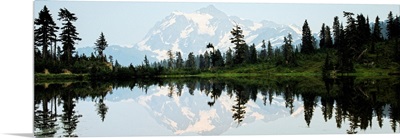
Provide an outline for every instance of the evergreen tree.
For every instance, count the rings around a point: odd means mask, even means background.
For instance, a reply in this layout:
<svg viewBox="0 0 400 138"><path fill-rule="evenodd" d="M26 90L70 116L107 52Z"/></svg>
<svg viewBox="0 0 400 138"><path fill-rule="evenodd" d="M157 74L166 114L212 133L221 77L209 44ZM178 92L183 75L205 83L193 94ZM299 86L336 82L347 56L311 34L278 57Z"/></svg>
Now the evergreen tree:
<svg viewBox="0 0 400 138"><path fill-rule="evenodd" d="M178 52L180 51L176 52L176 63L175 67L178 69L182 68L183 66L183 60L180 52Z"/></svg>
<svg viewBox="0 0 400 138"><path fill-rule="evenodd" d="M311 31L308 24L307 20L306 19L303 25L302 34L302 41L301 52L307 54L313 53L314 49L312 42L312 36Z"/></svg>
<svg viewBox="0 0 400 138"><path fill-rule="evenodd" d="M362 15L364 14L359 14L361 15L357 15L357 29L356 29L358 34L357 37L358 50L362 50L362 46L368 42L370 41L370 34L371 36L368 18L367 19Z"/></svg>
<svg viewBox="0 0 400 138"><path fill-rule="evenodd" d="M147 69L150 68L150 65L146 55L145 54L144 61L144 65Z"/></svg>
<svg viewBox="0 0 400 138"><path fill-rule="evenodd" d="M268 43L268 61L272 60L273 58L274 53L273 52L272 46L269 40Z"/></svg>
<svg viewBox="0 0 400 138"><path fill-rule="evenodd" d="M229 48L226 52L226 65L227 67L231 67L233 64L233 59L232 50L229 46Z"/></svg>
<svg viewBox="0 0 400 138"><path fill-rule="evenodd" d="M285 65L290 65L292 64L294 59L293 54L293 47L291 43L292 43L292 38L291 34L287 34L289 35L286 37L284 37L284 45L282 45L283 52L284 62Z"/></svg>
<svg viewBox="0 0 400 138"><path fill-rule="evenodd" d="M121 64L119 64L118 60L115 60L114 69L115 72L118 72L119 68L121 68Z"/></svg>
<svg viewBox="0 0 400 138"><path fill-rule="evenodd" d="M387 29L386 27L387 31L387 35L389 39L392 39L394 37L395 31L394 33L395 28L394 24L394 20L393 15L391 10L388 15L387 22Z"/></svg>
<svg viewBox="0 0 400 138"><path fill-rule="evenodd" d="M383 38L382 37L380 23L378 15L375 20L373 31L371 37L372 40L371 41L373 42L371 46L371 53L375 53L376 52L376 48L375 46L377 42L382 41Z"/></svg>
<svg viewBox="0 0 400 138"><path fill-rule="evenodd" d="M36 25L34 31L34 39L35 53L39 53L38 47L42 47L42 58L44 59L48 58L47 53L48 55L48 49L49 45L51 48L51 44L56 42L56 34L55 34L59 28L57 27L55 22L54 22L49 10L48 9L45 5L42 10L39 13L39 14L38 18L34 20L34 24ZM37 25L37 29L36 27Z"/></svg>
<svg viewBox="0 0 400 138"><path fill-rule="evenodd" d="M396 18L394 20L393 26L394 24L393 30L394 28L393 32L395 33L393 33L395 41L394 52L395 52L394 61L400 63L400 47L398 43L399 43L400 33L400 17L396 16Z"/></svg>
<svg viewBox="0 0 400 138"><path fill-rule="evenodd" d="M65 7L64 9L60 9L59 16L58 20L64 21L65 22L61 24L64 26L60 29L62 29L62 33L60 34L61 40L63 47L62 46L63 52L63 58L67 63L71 63L72 54L74 53L75 48L74 46L76 42L82 40L78 36L79 33L77 32L76 27L71 23L79 19L74 15L76 14L69 12Z"/></svg>
<svg viewBox="0 0 400 138"><path fill-rule="evenodd" d="M321 28L320 35L319 33L320 39L320 44L319 42L320 49L322 49L326 48L325 45L325 33L326 27L325 29L325 25L324 22Z"/></svg>
<svg viewBox="0 0 400 138"><path fill-rule="evenodd" d="M210 52L211 62L211 66L209 67L214 67L216 63L215 64L216 60L216 57L213 44L212 43L208 43L206 47L207 48L212 48L212 52Z"/></svg>
<svg viewBox="0 0 400 138"><path fill-rule="evenodd" d="M352 17L354 14L350 12L344 12L344 17L348 18L347 19L347 25L345 30L344 31L344 44L346 45L341 46L341 49L339 49L340 53L339 54L339 61L340 59L339 66L339 71L343 73L343 72L347 73L350 72L354 72L353 58L356 51L355 50L357 46L357 32L356 28L355 19Z"/></svg>
<svg viewBox="0 0 400 138"><path fill-rule="evenodd" d="M169 50L168 52L167 50L168 62L168 68L171 69L173 68L174 61L174 57L172 51L173 50Z"/></svg>
<svg viewBox="0 0 400 138"><path fill-rule="evenodd" d="M333 27L332 25L333 33L333 38L334 44L333 42L333 46L336 50L339 46L340 44L341 46L340 42L340 25L339 21L338 16L335 16L334 18Z"/></svg>
<svg viewBox="0 0 400 138"><path fill-rule="evenodd" d="M328 48L333 48L333 44L331 35L330 31L330 27L327 25L326 24L326 28L324 32L325 32L325 40L324 44L325 42L325 47Z"/></svg>
<svg viewBox="0 0 400 138"><path fill-rule="evenodd" d="M103 62L105 59L104 55L103 57L103 52L106 48L107 46L108 48L108 45L104 35L102 31L100 35L100 36L96 41L95 46L97 47L93 48L98 52L101 59Z"/></svg>
<svg viewBox="0 0 400 138"><path fill-rule="evenodd" d="M186 62L186 67L192 69L196 68L195 67L195 58L193 52L190 52L188 56L188 58Z"/></svg>
<svg viewBox="0 0 400 138"><path fill-rule="evenodd" d="M234 25L236 26L232 29L231 33L233 36L234 37L230 38L232 44L233 43L235 46L235 53L234 60L236 64L240 64L244 62L246 58L246 50L244 38L244 35L242 35L243 32L241 28L237 25Z"/></svg>
<svg viewBox="0 0 400 138"><path fill-rule="evenodd" d="M200 53L199 60L199 69L203 70L203 69L207 68L205 66L205 59L203 55L201 54Z"/></svg>
<svg viewBox="0 0 400 138"><path fill-rule="evenodd" d="M214 55L215 58L212 60L215 60L214 65L214 67L223 67L224 66L224 62L221 52L217 49Z"/></svg>
<svg viewBox="0 0 400 138"><path fill-rule="evenodd" d="M400 18L396 15L394 20L393 21L393 26L394 26L392 31L393 33L393 38L395 38L396 39L400 37Z"/></svg>
<svg viewBox="0 0 400 138"><path fill-rule="evenodd" d="M109 61L113 66L113 56L111 54L109 57Z"/></svg>
<svg viewBox="0 0 400 138"><path fill-rule="evenodd" d="M373 30L372 37L373 42L377 42L382 40L382 36L381 31L380 23L379 19L381 19L377 16L375 20L374 26Z"/></svg>
<svg viewBox="0 0 400 138"><path fill-rule="evenodd" d="M338 49L340 49L340 47L343 48L345 47L345 40L346 42L345 37L345 33L343 23L341 23L340 27L340 31L339 40L340 44L337 46L339 46Z"/></svg>
<svg viewBox="0 0 400 138"><path fill-rule="evenodd" d="M257 62L257 53L254 42L250 47L249 52L250 58L249 59L249 63L253 64Z"/></svg>
<svg viewBox="0 0 400 138"><path fill-rule="evenodd" d="M244 63L251 63L250 60L250 53L249 46L246 42L244 45L244 49L245 53L244 51L245 55L244 53L245 58Z"/></svg>
<svg viewBox="0 0 400 138"><path fill-rule="evenodd" d="M205 68L210 68L210 64L211 64L210 60L210 56L208 52L206 51L204 55L205 64Z"/></svg>
<svg viewBox="0 0 400 138"><path fill-rule="evenodd" d="M261 62L262 60L262 62L266 61L267 57L267 51L266 47L265 40L262 40L262 45L261 46L262 50L261 50L259 58Z"/></svg>

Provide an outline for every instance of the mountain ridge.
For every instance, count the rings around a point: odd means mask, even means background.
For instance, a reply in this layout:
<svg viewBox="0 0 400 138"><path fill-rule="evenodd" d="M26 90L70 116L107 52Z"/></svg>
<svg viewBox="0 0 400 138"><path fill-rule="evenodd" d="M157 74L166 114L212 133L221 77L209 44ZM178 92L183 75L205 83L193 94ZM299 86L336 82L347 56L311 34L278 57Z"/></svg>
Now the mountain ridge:
<svg viewBox="0 0 400 138"><path fill-rule="evenodd" d="M301 43L301 28L294 24L286 25L282 24L278 24L272 21L264 20L257 22L235 16L230 16L218 9L213 4L188 13L174 11L154 24L154 25L147 33L142 40L130 47L124 47L120 46L116 49L123 49L124 53L119 53L112 49L108 48L105 50L105 54L110 55L110 54L123 65L128 65L131 63L135 65L141 64L146 54L148 59L151 62L167 59L167 51L171 50L174 52L182 52L182 59L186 59L188 54L192 51L195 55L204 54L206 50L206 44L211 43L218 49L223 53L229 48L233 49L234 45L229 40L232 36L230 32L237 23L243 30L244 39L248 45L255 44L257 49L261 48L262 40L271 41L271 43L274 48L279 47L283 44L283 37L288 35L290 33L293 39L293 46L297 45ZM90 51L84 48L79 48L78 52L90 55ZM123 58L131 58L129 60Z"/></svg>
<svg viewBox="0 0 400 138"><path fill-rule="evenodd" d="M154 57L159 60L167 58L166 52L169 50L176 52L181 52L184 57L190 52L194 52L196 54L203 54L206 50L205 46L209 43L213 43L215 47L224 52L230 47L232 48L234 45L230 43L229 39L231 36L230 32L233 26L237 24L242 27L246 42L250 45L253 43L259 48L261 45L262 40L270 40L272 45L275 47L279 46L283 41L283 37L290 33L294 40L293 44L295 45L300 43L301 33L300 28L296 25L289 25L277 24L271 21L264 20L260 22L256 22L235 16L229 16L212 5L207 6L191 13L185 13L177 11L173 12L161 21L154 25L154 26L139 43L134 46L140 50L145 51L150 51L154 53L151 57Z"/></svg>

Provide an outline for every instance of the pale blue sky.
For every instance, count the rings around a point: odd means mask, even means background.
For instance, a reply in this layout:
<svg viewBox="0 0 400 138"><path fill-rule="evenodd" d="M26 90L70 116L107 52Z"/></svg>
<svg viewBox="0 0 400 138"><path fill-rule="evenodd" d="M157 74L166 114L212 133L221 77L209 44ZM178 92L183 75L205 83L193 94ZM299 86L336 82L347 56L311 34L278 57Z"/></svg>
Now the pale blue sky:
<svg viewBox="0 0 400 138"><path fill-rule="evenodd" d="M388 12L393 11L395 15L399 15L400 6L392 4L376 4L372 5L360 4L296 4L249 3L208 3L193 2L189 3L175 2L145 2L119 1L121 2L105 1L101 2L97 1L34 1L34 18L38 17L38 13L46 4L55 19L58 18L57 13L59 9L64 7L77 15L78 19L75 24L80 35L83 40L78 43L77 47L93 46L95 41L99 36L100 32L104 32L106 38L111 45L116 44L118 45L129 46L133 45L140 41L154 25L157 21L161 21L173 11L192 12L212 4L218 9L228 14L255 21L268 20L283 24L295 24L301 27L306 18L313 32L318 32L323 22L332 27L333 16L339 16L341 22L346 22L342 15L342 11L349 11L357 14L362 13L369 16L372 23L377 15L382 19L386 19ZM61 26L61 23L57 22L58 26Z"/></svg>

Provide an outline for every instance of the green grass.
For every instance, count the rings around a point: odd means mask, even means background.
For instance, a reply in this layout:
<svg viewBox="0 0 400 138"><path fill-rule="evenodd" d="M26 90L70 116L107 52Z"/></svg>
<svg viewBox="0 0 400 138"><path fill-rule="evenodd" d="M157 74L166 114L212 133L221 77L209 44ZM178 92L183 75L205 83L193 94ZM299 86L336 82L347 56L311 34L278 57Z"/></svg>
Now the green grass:
<svg viewBox="0 0 400 138"><path fill-rule="evenodd" d="M323 61L313 61L309 60L305 61L299 63L299 66L293 67L276 66L274 65L264 63L252 64L234 67L227 69L214 69L210 71L203 72L197 75L192 76L207 77L232 77L255 76L322 76L322 71ZM396 66L392 66L388 68L382 69L384 68L368 68L364 66L360 65L355 65L356 73L342 73L344 74L338 73L335 75L340 76L389 76L389 73L399 72Z"/></svg>

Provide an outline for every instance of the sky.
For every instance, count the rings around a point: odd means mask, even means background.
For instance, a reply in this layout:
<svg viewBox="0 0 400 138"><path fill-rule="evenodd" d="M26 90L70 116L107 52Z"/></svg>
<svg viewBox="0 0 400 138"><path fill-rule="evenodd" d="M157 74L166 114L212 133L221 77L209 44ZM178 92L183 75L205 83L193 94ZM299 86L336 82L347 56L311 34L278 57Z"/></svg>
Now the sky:
<svg viewBox="0 0 400 138"><path fill-rule="evenodd" d="M343 15L343 11L348 11L357 14L361 13L370 17L372 23L378 15L382 20L387 18L389 11L393 11L395 15L399 15L400 9L399 2L393 4L389 3L368 4L362 3L343 4L347 2L337 2L332 4L320 3L298 3L280 3L286 0L275 3L267 2L262 3L254 1L245 2L237 1L198 2L194 1L185 2L179 1L159 1L155 2L137 1L79 1L75 0L67 1L56 1L42 0L34 2L34 8L33 15L36 19L39 11L46 5L49 9L54 19L56 19L60 8L66 8L71 12L75 13L78 18L75 24L82 41L78 42L77 47L81 47L94 46L94 42L99 36L102 31L110 45L118 45L130 47L142 40L150 29L159 21L163 19L174 11L179 11L189 13L210 5L214 5L218 9L231 16L236 16L258 22L263 20L267 20L282 24L295 24L300 27L303 25L305 19L307 19L312 32L318 32L323 23L332 26L334 16L338 16L341 22L345 22ZM59 27L61 23L57 21Z"/></svg>

